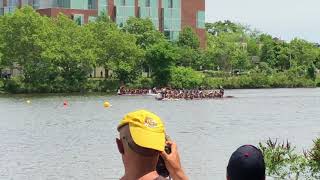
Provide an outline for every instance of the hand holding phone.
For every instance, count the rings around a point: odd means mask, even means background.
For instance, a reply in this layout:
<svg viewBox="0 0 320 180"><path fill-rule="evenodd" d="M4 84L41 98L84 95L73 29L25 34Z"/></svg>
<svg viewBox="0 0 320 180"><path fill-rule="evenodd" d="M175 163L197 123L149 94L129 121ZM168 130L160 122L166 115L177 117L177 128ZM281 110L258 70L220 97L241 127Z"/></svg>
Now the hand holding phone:
<svg viewBox="0 0 320 180"><path fill-rule="evenodd" d="M156 169L158 174L163 177L167 178L170 174L167 168L166 167L165 161L164 160L162 156L159 156L159 158ZM168 156L171 152L171 146L170 144L166 144L164 153L168 154ZM166 137L166 141L170 140L170 138L167 134Z"/></svg>
<svg viewBox="0 0 320 180"><path fill-rule="evenodd" d="M165 147L165 152L161 152L161 157L163 158L165 166L168 171L168 176L170 173L170 177L171 177L175 180L186 180L188 179L183 170L182 165L181 167L180 157L178 152L176 143L175 143L171 141L167 141L167 146L166 144L167 150ZM167 153L167 151L169 152L171 153ZM164 175L163 177L165 177ZM168 177L167 175L166 177Z"/></svg>

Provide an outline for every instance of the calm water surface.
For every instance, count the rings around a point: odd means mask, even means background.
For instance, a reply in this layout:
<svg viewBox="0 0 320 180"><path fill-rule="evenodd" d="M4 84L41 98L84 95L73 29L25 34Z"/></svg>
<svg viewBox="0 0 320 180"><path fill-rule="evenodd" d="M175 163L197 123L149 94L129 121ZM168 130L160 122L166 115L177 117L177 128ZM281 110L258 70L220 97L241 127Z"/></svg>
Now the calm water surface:
<svg viewBox="0 0 320 180"><path fill-rule="evenodd" d="M102 95L78 96L5 96L0 97L0 180L93 180L118 179L123 173L122 162L114 142L117 135L116 125L125 113L142 108L148 109L158 114L164 120L169 134L178 143L182 158L183 165L191 179L200 180L223 180L225 176L225 167L231 154L238 146L249 143L257 145L259 141L266 141L269 137L284 140L288 139L298 146L297 150L299 151L312 145L312 139L320 135L320 89L263 89L259 90L227 90L225 94L236 96L236 98L220 100L183 101L156 101L151 97L123 97ZM103 103L107 99L114 107L107 109L103 108ZM63 100L69 101L69 107L63 107ZM27 100L31 100L31 104L27 104Z"/></svg>

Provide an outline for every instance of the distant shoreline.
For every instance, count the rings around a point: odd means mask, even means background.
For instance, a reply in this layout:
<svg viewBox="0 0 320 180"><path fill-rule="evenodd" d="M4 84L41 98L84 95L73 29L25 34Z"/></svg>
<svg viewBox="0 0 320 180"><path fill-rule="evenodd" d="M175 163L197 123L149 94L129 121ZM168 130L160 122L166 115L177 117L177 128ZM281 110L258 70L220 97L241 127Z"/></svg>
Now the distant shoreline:
<svg viewBox="0 0 320 180"><path fill-rule="evenodd" d="M117 91L111 92L76 92L56 93L35 93L37 92L29 93L13 93L2 91L0 91L0 98L3 97L13 96L16 97L33 97L33 96L37 97L41 96L45 97L64 96L118 96L116 92ZM233 88L229 89L225 88L227 94L229 90L233 91L234 90L272 90L280 89L278 90L289 89L320 89L320 87L294 87L292 88L288 87L285 87L281 88ZM142 95L136 95L139 96L144 96Z"/></svg>

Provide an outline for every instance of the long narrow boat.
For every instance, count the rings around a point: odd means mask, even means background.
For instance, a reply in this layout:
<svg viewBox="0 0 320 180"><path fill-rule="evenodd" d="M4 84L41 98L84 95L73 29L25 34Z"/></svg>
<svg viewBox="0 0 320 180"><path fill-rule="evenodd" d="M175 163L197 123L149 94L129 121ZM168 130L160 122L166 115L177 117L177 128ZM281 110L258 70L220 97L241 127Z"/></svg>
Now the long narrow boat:
<svg viewBox="0 0 320 180"><path fill-rule="evenodd" d="M119 96L157 96L157 94L149 94L151 93L143 94L120 94L118 93Z"/></svg>
<svg viewBox="0 0 320 180"><path fill-rule="evenodd" d="M159 98L155 97L156 100L161 101L172 101L185 100L189 100L187 101L194 100L216 100L221 99L234 98L234 96L226 96L222 97L208 98L196 98L190 99L180 98L176 99L178 98Z"/></svg>

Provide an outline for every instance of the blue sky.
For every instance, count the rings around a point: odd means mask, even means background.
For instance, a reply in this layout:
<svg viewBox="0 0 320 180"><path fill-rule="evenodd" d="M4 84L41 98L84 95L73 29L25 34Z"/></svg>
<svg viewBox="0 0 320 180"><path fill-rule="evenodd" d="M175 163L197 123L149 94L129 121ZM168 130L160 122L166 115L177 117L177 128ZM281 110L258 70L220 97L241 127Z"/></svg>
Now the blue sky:
<svg viewBox="0 0 320 180"><path fill-rule="evenodd" d="M213 22L221 20L229 20L248 25L259 30L280 38L284 40L290 40L296 37L302 38L314 42L320 43L320 0L206 0L206 22Z"/></svg>

